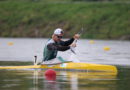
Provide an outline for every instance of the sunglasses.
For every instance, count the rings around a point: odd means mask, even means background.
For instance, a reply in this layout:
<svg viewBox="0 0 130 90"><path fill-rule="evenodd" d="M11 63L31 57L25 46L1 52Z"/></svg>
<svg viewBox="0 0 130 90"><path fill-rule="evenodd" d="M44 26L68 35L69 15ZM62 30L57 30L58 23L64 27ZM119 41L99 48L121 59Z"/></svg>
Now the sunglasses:
<svg viewBox="0 0 130 90"><path fill-rule="evenodd" d="M61 39L62 37L63 36L58 36L57 34L57 37Z"/></svg>

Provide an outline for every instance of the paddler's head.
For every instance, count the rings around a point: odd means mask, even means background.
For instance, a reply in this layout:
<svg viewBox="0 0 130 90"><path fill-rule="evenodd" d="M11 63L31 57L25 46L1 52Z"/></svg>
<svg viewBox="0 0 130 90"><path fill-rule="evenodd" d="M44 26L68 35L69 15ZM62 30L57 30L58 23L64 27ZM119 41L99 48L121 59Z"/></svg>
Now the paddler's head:
<svg viewBox="0 0 130 90"><path fill-rule="evenodd" d="M61 28L57 28L57 30L56 28L52 36L52 39L57 42L61 40L63 36L63 30Z"/></svg>

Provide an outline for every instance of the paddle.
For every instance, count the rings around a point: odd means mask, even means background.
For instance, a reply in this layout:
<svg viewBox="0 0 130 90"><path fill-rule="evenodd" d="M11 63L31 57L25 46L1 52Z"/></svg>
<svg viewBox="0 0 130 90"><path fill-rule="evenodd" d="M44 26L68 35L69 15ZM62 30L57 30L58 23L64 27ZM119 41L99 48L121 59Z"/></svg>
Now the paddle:
<svg viewBox="0 0 130 90"><path fill-rule="evenodd" d="M79 59L78 59L75 51L75 47L74 47L70 49L71 51L72 52L69 60L75 62L80 62ZM81 35L82 34L84 29L82 27L78 34ZM77 43L77 39L76 38L73 42L75 45Z"/></svg>
<svg viewBox="0 0 130 90"><path fill-rule="evenodd" d="M82 34L84 30L83 27L81 29L77 34L81 35ZM75 49L76 48L70 48L71 52L75 54L76 54ZM77 43L77 39L76 38L73 42L73 44L76 44Z"/></svg>

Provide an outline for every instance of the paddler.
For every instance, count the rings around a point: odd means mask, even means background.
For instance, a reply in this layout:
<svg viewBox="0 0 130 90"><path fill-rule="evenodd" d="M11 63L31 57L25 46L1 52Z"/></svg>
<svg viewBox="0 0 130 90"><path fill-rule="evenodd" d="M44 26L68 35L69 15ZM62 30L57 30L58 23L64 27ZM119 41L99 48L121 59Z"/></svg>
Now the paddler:
<svg viewBox="0 0 130 90"><path fill-rule="evenodd" d="M76 44L72 42L76 39L76 40L79 39L80 35L79 34L75 34L72 38L66 41L63 41L62 38L64 33L62 29L60 28L56 28L58 29L55 29L51 39L47 42L44 48L43 55L43 59L42 64L48 64L63 63L67 61L65 60L61 57L57 57L58 50L59 51L65 51L70 49L76 47Z"/></svg>

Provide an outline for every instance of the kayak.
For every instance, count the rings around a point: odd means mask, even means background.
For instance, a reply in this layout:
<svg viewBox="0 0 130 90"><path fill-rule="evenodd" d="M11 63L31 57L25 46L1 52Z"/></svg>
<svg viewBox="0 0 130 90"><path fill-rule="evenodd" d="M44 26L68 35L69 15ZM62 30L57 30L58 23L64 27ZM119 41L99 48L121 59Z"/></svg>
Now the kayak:
<svg viewBox="0 0 130 90"><path fill-rule="evenodd" d="M116 66L110 65L97 64L87 63L82 63L68 62L70 63L65 63L53 65L34 65L20 66L0 66L0 69L39 69L37 68L42 69L51 69L62 70L79 71L95 72L112 72L116 74L117 74L117 70Z"/></svg>

